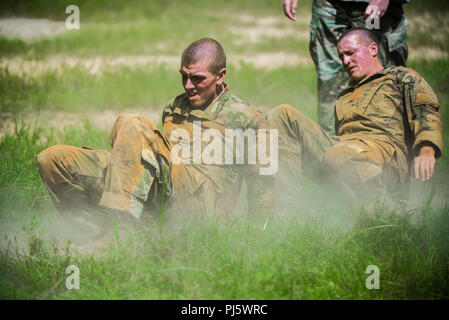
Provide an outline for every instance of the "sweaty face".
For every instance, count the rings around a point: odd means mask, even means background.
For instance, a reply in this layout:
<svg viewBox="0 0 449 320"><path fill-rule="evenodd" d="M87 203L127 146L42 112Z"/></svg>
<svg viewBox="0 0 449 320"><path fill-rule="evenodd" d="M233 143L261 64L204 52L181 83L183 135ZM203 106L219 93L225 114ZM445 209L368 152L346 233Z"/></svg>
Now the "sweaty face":
<svg viewBox="0 0 449 320"><path fill-rule="evenodd" d="M201 60L193 64L187 65L182 64L181 67L180 72L182 76L182 81L184 89L190 104L193 107L201 107L210 104L217 96L217 85L221 85L220 77L212 73L208 70L208 61Z"/></svg>
<svg viewBox="0 0 449 320"><path fill-rule="evenodd" d="M378 71L373 72L373 66L376 65L377 59L377 49L373 57L373 48L370 46L365 44L363 40L357 34L353 34L347 36L340 41L338 45L338 53L346 71L355 81L360 81L373 74Z"/></svg>

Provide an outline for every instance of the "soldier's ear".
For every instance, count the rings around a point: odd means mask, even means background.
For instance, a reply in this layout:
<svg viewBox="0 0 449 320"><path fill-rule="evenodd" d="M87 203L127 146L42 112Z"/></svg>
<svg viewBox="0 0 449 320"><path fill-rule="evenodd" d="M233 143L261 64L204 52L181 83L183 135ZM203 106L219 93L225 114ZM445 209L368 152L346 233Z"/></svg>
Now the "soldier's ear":
<svg viewBox="0 0 449 320"><path fill-rule="evenodd" d="M218 72L217 77L218 75L217 85L221 85L223 82L226 76L226 68L223 68Z"/></svg>
<svg viewBox="0 0 449 320"><path fill-rule="evenodd" d="M371 42L371 44L369 46L370 53L372 57L377 57L378 53L378 46L375 42Z"/></svg>

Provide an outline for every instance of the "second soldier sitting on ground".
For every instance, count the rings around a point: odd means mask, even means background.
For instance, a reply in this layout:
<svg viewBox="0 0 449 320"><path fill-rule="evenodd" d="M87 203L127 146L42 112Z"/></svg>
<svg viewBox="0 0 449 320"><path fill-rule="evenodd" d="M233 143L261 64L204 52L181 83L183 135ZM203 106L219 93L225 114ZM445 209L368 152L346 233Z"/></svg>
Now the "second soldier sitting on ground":
<svg viewBox="0 0 449 320"><path fill-rule="evenodd" d="M435 159L441 156L443 147L441 119L438 100L433 90L416 71L403 67L391 67L385 68L381 65L378 54L378 41L374 33L367 29L355 28L344 33L338 41L338 53L346 71L353 80L349 87L340 94L335 106L336 128L336 137L331 136L317 124L296 109L288 105L279 106L267 114L269 127L279 129L279 187L282 192L293 190L292 197L298 198L299 188L293 187L300 185L305 174L319 183L331 184L331 192L338 193L338 201L345 199L351 202L372 204L379 200L385 200L394 204L400 203L406 200L409 181L409 170L413 165L413 173L416 178L427 182L434 173Z"/></svg>

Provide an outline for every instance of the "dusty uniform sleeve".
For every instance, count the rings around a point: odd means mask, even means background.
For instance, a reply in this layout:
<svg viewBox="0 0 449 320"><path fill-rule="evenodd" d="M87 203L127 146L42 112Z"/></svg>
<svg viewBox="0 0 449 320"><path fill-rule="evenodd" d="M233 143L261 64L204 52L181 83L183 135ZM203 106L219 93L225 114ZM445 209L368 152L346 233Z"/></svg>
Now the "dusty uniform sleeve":
<svg viewBox="0 0 449 320"><path fill-rule="evenodd" d="M408 121L412 135L412 154L417 155L422 144L431 144L435 150L435 158L440 157L443 149L442 126L440 108L436 94L430 86L420 75L413 71L409 71L409 73L403 80L405 88L405 100L408 116Z"/></svg>
<svg viewBox="0 0 449 320"><path fill-rule="evenodd" d="M165 105L162 112L161 121L160 126L162 126L164 122L166 117L172 112L173 105L173 101L171 101Z"/></svg>
<svg viewBox="0 0 449 320"><path fill-rule="evenodd" d="M266 168L270 166L276 165L277 168L277 158L270 157L270 145L270 141L268 136L269 130L262 113L255 108L252 108L255 114L255 116L251 123L250 127L254 129L257 133L264 129L267 134L266 136L266 150L265 154L267 159L269 159L270 163L269 165L261 165L259 157L258 157L256 165L245 165L245 175L247 186L248 209L250 215L254 216L267 217L271 215L274 209L274 174L261 174L261 168Z"/></svg>

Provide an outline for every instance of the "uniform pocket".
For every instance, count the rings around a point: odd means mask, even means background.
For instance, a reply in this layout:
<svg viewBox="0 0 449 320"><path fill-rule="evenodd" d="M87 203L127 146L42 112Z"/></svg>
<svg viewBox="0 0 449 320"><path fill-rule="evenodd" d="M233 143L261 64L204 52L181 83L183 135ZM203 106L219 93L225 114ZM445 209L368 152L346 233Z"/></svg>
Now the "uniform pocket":
<svg viewBox="0 0 449 320"><path fill-rule="evenodd" d="M384 119L390 119L396 112L402 101L400 90L399 91L392 79L382 79L384 80L372 84L370 87L363 87L363 90L357 103L358 110L369 117L378 117Z"/></svg>

